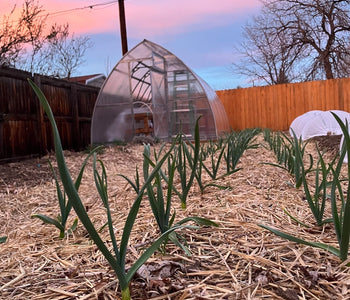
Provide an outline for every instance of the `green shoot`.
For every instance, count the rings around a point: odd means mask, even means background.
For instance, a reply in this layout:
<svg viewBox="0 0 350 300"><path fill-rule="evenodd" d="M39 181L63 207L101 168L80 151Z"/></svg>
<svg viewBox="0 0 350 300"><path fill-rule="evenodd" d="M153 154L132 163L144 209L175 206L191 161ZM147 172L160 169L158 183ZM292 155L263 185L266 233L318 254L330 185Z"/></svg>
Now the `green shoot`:
<svg viewBox="0 0 350 300"><path fill-rule="evenodd" d="M288 216L294 221L300 225L305 227L308 228L309 228L309 226L299 220L290 214L288 210L284 207L283 206L283 210L287 215Z"/></svg>
<svg viewBox="0 0 350 300"><path fill-rule="evenodd" d="M139 174L137 166L136 167L136 174L134 180L135 178L135 182L134 182L126 176L122 174L119 174L119 176L123 177L132 187L135 191L137 195L138 194L140 190L140 181Z"/></svg>
<svg viewBox="0 0 350 300"><path fill-rule="evenodd" d="M329 187L329 184L327 180L329 176L330 168L327 168L322 155L318 149L319 161L316 168L315 173L315 189L314 194L311 194L307 178L308 173L312 172L310 167L306 170L304 166L303 157L303 152L305 148L301 147L300 140L299 141L294 133L295 149L295 170L299 169L297 172L299 174L301 183L303 184L305 196L309 206L318 226L322 226L327 221L323 220L324 211L327 198L327 187Z"/></svg>
<svg viewBox="0 0 350 300"><path fill-rule="evenodd" d="M199 160L197 169L195 175L195 177L201 192L201 194L203 194L205 189L209 187L216 187L216 188L224 190L225 189L230 189L230 187L221 185L211 182L204 184L202 180L202 171L205 166L203 160L203 156L201 155ZM215 179L217 179L216 177Z"/></svg>
<svg viewBox="0 0 350 300"><path fill-rule="evenodd" d="M271 150L275 153L277 160L277 164L271 163L263 163L273 166L281 168L285 170L289 173L294 176L295 182L295 187L298 188L302 185L301 164L304 162L300 158L304 158L305 149L308 142L302 143L301 139L296 138L295 133L292 139L288 137L284 134L273 134L268 130L264 130L264 138L269 144ZM310 164L308 168L303 170L306 173L311 172L313 165L313 157L309 155ZM300 155L296 155L296 151L300 151Z"/></svg>
<svg viewBox="0 0 350 300"><path fill-rule="evenodd" d="M238 132L238 133L233 131L227 138L227 152L223 155L226 162L226 173L224 176L232 174L240 170L237 165L242 156L247 149L257 148L259 145L252 143L254 142L254 138L260 131L260 129L248 129Z"/></svg>
<svg viewBox="0 0 350 300"><path fill-rule="evenodd" d="M224 155L224 153L226 146L226 141L224 142L220 139L218 144L216 148L211 145L214 143L210 142L210 148L205 152L203 148L201 150L201 158L200 162L205 170L212 179L217 179L217 177L221 161ZM210 160L210 167L208 167L203 163L205 156L209 156ZM217 157L216 153L219 152L218 156Z"/></svg>
<svg viewBox="0 0 350 300"><path fill-rule="evenodd" d="M348 124L344 124L338 116L332 112L333 116L335 117L341 128L343 133L344 141L337 167L334 169L332 168L333 181L331 193L332 214L333 218L334 225L340 248L340 254L339 256L342 261L346 260L348 256L350 233L350 185L347 179L347 185L346 192L343 192L343 189L340 183L340 176L341 168L346 154L348 159L347 166L347 178L350 179L350 138ZM338 203L337 199L341 198L341 205L338 209ZM335 193L337 189L338 193Z"/></svg>
<svg viewBox="0 0 350 300"><path fill-rule="evenodd" d="M173 183L176 169L176 159L170 155L168 158L168 177L165 176L163 171L159 170L153 181L148 184L147 189L147 193L151 208L161 233L171 230L173 226L178 227L190 221L194 222L198 225L214 226L218 226L217 224L204 218L196 217L187 217L173 225L175 218L175 210L172 216L171 213L171 206L174 187ZM156 163L151 160L150 155L150 145L144 145L144 158L143 167L144 179L146 182L149 178L149 167L155 167ZM176 245L183 249L188 256L190 253L186 246L181 243L180 240L186 240L176 232L172 232L169 236L169 238L165 240L162 248L165 253L165 248L169 239ZM163 195L162 179L167 183L166 196ZM192 229L197 227L188 227ZM156 159L159 157L155 154Z"/></svg>
<svg viewBox="0 0 350 300"><path fill-rule="evenodd" d="M182 193L180 192L177 193L180 198L182 208L185 209L187 200L188 194L192 185L196 174L196 170L198 166L200 148L199 121L200 116L196 122L195 126L194 135L194 144L193 151L190 150L186 142L182 133L179 133L175 140L178 144L178 146L175 150L174 159L176 159L176 169L180 177ZM188 178L188 169L190 169L190 174Z"/></svg>
<svg viewBox="0 0 350 300"><path fill-rule="evenodd" d="M66 231L66 225L72 206L71 202L66 200L66 194L63 190L62 192L57 175L50 161L49 160L49 164L55 179L56 189L60 210L60 215L58 215L56 219L50 217L42 214L35 214L31 216L34 218L38 218L44 222L44 223L53 225L57 227L60 231L59 237L63 239L67 232L68 233L73 232L77 227L78 221L77 217L74 221L71 227ZM104 146L99 146L91 150L91 151L85 159L83 163L78 176L75 182L75 187L78 191L80 186L84 171L89 158L95 153L101 150Z"/></svg>

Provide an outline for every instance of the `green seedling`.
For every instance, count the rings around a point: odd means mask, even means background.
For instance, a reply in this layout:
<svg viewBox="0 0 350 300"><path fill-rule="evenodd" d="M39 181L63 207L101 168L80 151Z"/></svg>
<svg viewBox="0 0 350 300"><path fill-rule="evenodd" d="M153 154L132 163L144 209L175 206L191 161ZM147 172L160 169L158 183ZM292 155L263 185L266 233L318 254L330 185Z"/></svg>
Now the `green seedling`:
<svg viewBox="0 0 350 300"><path fill-rule="evenodd" d="M225 154L224 153L224 158L226 162L226 172L225 176L232 174L240 170L241 169L236 167L238 163L245 151L249 149L253 149L258 147L258 144L254 144L254 138L261 130L256 128L254 129L248 129L238 132L239 133L232 131L231 133L227 138L227 150Z"/></svg>
<svg viewBox="0 0 350 300"><path fill-rule="evenodd" d="M200 149L199 159L198 162L198 166L196 169L195 177L200 189L203 195L205 189L209 187L215 187L221 189L230 189L230 187L226 186L219 185L213 182L205 184L203 183L202 178L203 168L212 180L221 179L229 174L225 174L219 177L218 174L220 169L220 165L223 157L226 146L226 139L220 138L216 141L211 140L207 143L203 144ZM210 159L209 166L207 166L205 162L208 159ZM194 146L191 143L189 144L194 152Z"/></svg>
<svg viewBox="0 0 350 300"><path fill-rule="evenodd" d="M224 190L225 189L232 189L228 186L225 186L217 184L213 182L212 182L205 184L203 183L202 176L202 171L205 167L203 160L203 159L202 155L199 160L198 165L195 176L197 182L201 192L201 194L204 194L204 190L209 187L216 187L216 188ZM218 177L220 178L216 178L213 180L215 180L223 177Z"/></svg>
<svg viewBox="0 0 350 300"><path fill-rule="evenodd" d="M283 210L286 214L288 216L294 221L300 225L304 227L308 228L310 227L306 224L302 222L296 218L292 215L290 213L284 206L283 209Z"/></svg>
<svg viewBox="0 0 350 300"><path fill-rule="evenodd" d="M266 130L265 131L264 139L269 143L271 149L276 154L277 164L271 163L262 163L277 167L285 170L293 176L295 180L295 187L299 188L302 184L301 166L303 163L304 156L306 145L307 147L308 142L303 143L300 137L299 140L294 133L292 138L290 138L284 134L276 133L278 134L273 135ZM311 154L308 155L310 163L307 169L304 166L304 171L306 174L312 171L313 165L313 158ZM300 155L296 155L296 151L300 151Z"/></svg>
<svg viewBox="0 0 350 300"><path fill-rule="evenodd" d="M174 159L176 160L176 170L180 178L181 184L182 193L177 193L180 198L182 208L185 209L187 205L187 200L188 194L195 178L196 170L198 166L200 146L199 123L200 116L196 122L195 126L194 135L194 146L193 151L189 150L189 147L185 139L185 136L181 133L177 135L176 141L178 146L175 149ZM189 177L187 176L189 172Z"/></svg>
<svg viewBox="0 0 350 300"><path fill-rule="evenodd" d="M201 165L208 174L213 180L217 179L220 164L224 155L225 150L226 146L226 142L222 143L222 142L219 143L217 147L213 147L211 141L210 146L211 144L210 150L205 152L203 148L201 149L200 162ZM204 163L204 159L207 157L211 158L210 159L210 164L209 162L210 167L207 167ZM219 152L218 156L217 152ZM221 147L218 146L220 145Z"/></svg>
<svg viewBox="0 0 350 300"><path fill-rule="evenodd" d="M176 159L170 155L168 158L168 177L163 176L165 173L160 170L155 176L154 181L149 183L147 187L147 193L151 208L161 233L167 232L169 230L173 227L178 227L191 221L198 225L213 226L218 226L217 224L204 218L196 217L188 217L183 219L175 224L174 223L176 214L175 210L171 216L172 195L174 188L173 184L176 167ZM150 145L144 145L144 159L143 166L144 180L147 181L149 177L149 171L150 167L155 167L156 163L152 161L151 156ZM190 255L188 248L179 241L181 240L186 242L184 238L175 231L170 234L168 239L165 240L162 248L165 253L165 248L169 239L176 245L183 249L187 255ZM167 185L166 194L164 197L162 184L163 179ZM187 226L190 228L198 228ZM160 155L155 155L156 158Z"/></svg>
<svg viewBox="0 0 350 300"><path fill-rule="evenodd" d="M200 148L200 142L199 127L198 123L200 116L196 122L194 132L194 146L189 142L187 142L185 135L182 132L178 133L174 140L174 142L177 146L174 148L173 159L176 160L176 171L180 178L181 186L181 191L173 186L173 190L179 198L181 202L182 209L186 209L186 205L188 194L195 178L198 164L199 160ZM169 179L164 172L161 171L162 176L166 182L169 182ZM193 151L193 152L189 150L189 144Z"/></svg>
<svg viewBox="0 0 350 300"><path fill-rule="evenodd" d="M136 170L135 179L134 177L135 182L131 180L131 179L126 176L122 174L119 174L119 176L123 177L132 187L136 193L137 195L140 191L140 179L138 169L136 165Z"/></svg>
<svg viewBox="0 0 350 300"><path fill-rule="evenodd" d="M299 141L293 132L295 145L294 144L295 160L295 170L298 175L301 179L296 179L301 182L303 186L306 199L308 203L310 209L315 219L318 226L322 226L324 223L331 222L331 219L323 220L324 213L326 202L329 198L327 191L331 184L328 180L334 160L331 162L330 167L327 168L322 153L318 149L319 160L317 166L315 170L311 169L311 167L313 160L312 156L310 154L310 165L307 170L304 165L303 159L305 147L301 147L300 138ZM315 172L315 180L314 185L315 187L313 195L310 191L307 174L311 172Z"/></svg>
<svg viewBox="0 0 350 300"><path fill-rule="evenodd" d="M35 214L31 216L34 218L38 218L44 222L44 223L53 225L57 227L60 231L59 237L63 239L67 232L68 233L73 232L77 227L78 222L78 218L75 218L71 227L66 231L66 225L72 206L71 202L67 200L67 196L65 192L66 191L62 191L57 175L50 161L49 162L50 167L54 176L56 188L57 195L60 209L60 215L58 215L56 219L50 217L46 215L40 214ZM84 171L84 170L89 159L94 153L100 151L104 146L99 146L94 148L85 159L83 163L78 176L74 184L77 191L78 191L80 186Z"/></svg>
<svg viewBox="0 0 350 300"><path fill-rule="evenodd" d="M331 193L332 214L334 226L340 248L339 258L343 261L347 260L349 247L350 229L350 186L349 182L350 174L350 137L349 132L348 123L344 124L341 120L336 114L332 112L333 116L335 117L341 128L343 133L344 139L344 143L341 152L340 158L337 165L335 169L332 168L333 181ZM344 193L341 184L340 174L345 155L347 155L347 185L346 190ZM339 197L341 199L340 208L338 202L338 201Z"/></svg>

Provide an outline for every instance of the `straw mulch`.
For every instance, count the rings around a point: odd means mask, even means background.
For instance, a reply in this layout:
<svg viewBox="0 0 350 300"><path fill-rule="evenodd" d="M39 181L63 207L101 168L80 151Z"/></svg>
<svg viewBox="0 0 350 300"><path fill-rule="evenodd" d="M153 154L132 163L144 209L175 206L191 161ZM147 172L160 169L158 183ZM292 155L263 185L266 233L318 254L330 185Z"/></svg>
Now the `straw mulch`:
<svg viewBox="0 0 350 300"><path fill-rule="evenodd" d="M311 241L318 241L337 246L333 225L317 227L305 200L302 189L298 190L293 187L293 178L284 170L261 163L266 162L275 162L275 154L263 147L246 151L239 164L242 169L218 182L232 188L224 190L212 187L206 189L202 196L196 183L190 193L185 211L181 209L178 199L174 196L177 221L186 216L199 216L211 219L219 224L218 228L203 227L196 230L185 230L179 233L186 238L192 256L186 256L183 251L169 243L165 255L157 252L138 272L131 284L132 299L350 299L350 269L340 262L338 258L325 251L308 247L284 240L261 228L258 224L270 225ZM0 236L8 236L7 242L0 245L0 299L121 299L117 278L80 223L76 231L60 241L56 227L43 224L40 220L31 218L34 213L41 213L55 218L59 212L55 186L47 160L55 161L54 154L49 156L0 166ZM136 194L119 174L134 178L136 165L141 171L143 145L130 145L107 148L99 157L105 162L108 174L110 204L113 215L116 236L120 238L124 222ZM127 258L127 266L131 266L151 241L158 236L158 229L145 196L131 237ZM93 183L91 162L86 170L80 192L81 197L96 227L100 228L106 221L105 213ZM86 154L66 152L67 164L75 177ZM297 224L283 212L284 206L292 215L311 227L307 228ZM306 150L315 154L315 142L311 142ZM107 244L111 246L106 229L102 232ZM72 224L74 217L73 210L68 225ZM261 135L258 141L264 145Z"/></svg>

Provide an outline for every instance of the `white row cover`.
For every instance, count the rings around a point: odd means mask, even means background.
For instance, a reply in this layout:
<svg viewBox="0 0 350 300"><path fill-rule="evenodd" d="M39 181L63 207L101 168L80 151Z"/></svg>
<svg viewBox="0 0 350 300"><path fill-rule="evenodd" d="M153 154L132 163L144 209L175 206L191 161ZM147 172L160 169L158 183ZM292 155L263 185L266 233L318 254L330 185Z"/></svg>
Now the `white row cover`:
<svg viewBox="0 0 350 300"><path fill-rule="evenodd" d="M327 111L313 110L303 114L299 116L291 123L289 131L292 137L294 132L299 139L306 140L316 136L337 135L341 135L342 131L337 121L331 113L331 112L335 113L345 124L346 122L350 123L350 113L345 111L337 110Z"/></svg>
<svg viewBox="0 0 350 300"><path fill-rule="evenodd" d="M350 124L350 113L345 111L337 110L326 111L316 110L312 110L301 115L294 119L290 126L289 132L292 137L295 132L296 137L305 140L315 137L319 136L342 135L342 131L340 126L335 118L332 114L333 113L335 114L343 121L341 122ZM343 138L341 140L340 147L341 149L343 142ZM343 162L347 162L347 154Z"/></svg>

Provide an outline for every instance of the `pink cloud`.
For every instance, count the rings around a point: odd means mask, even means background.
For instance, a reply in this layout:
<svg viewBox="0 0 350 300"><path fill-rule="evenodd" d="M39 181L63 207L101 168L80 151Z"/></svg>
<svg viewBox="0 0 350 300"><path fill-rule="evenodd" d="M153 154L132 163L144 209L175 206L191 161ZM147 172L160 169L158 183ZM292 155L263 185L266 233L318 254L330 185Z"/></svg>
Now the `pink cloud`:
<svg viewBox="0 0 350 300"><path fill-rule="evenodd" d="M166 34L175 34L193 30L209 28L227 24L259 8L262 3L258 0L247 0L243 1L221 0L216 2L212 0L146 0L127 0L125 4L127 26L128 36L136 38L145 37L151 37ZM54 0L41 0L40 2L47 13L54 13L69 10L73 11L53 14L48 18L49 23L70 23L71 32L79 34L86 34L110 32L115 32L119 33L119 22L118 7L117 3L112 4L105 6L95 6L90 9L89 6L107 2L109 1L95 0L86 1L80 0L62 0L58 1ZM19 9L23 2L19 0L14 1L2 0L0 3L0 11L6 13L10 11L15 3Z"/></svg>
<svg viewBox="0 0 350 300"><path fill-rule="evenodd" d="M197 0L193 1L183 0L174 1L168 0L164 1L150 0L151 1L127 2L127 18L128 26L134 35L139 35L139 32L155 35L167 33L177 33L185 31L189 31L199 28L208 28L223 25L241 17L245 13L249 12L253 9L260 7L260 1L256 0L247 0L242 3L241 1L223 0L219 2L215 2L211 0Z"/></svg>
<svg viewBox="0 0 350 300"><path fill-rule="evenodd" d="M54 0L39 0L39 4L43 10L42 16L49 14L47 20L47 27L53 23L64 24L69 23L71 30L69 31L81 34L96 33L114 31L118 28L118 5L115 3L105 6L93 6L96 4L110 2L105 0L92 0L88 1L80 0L62 0L58 1ZM12 9L16 6L15 12L13 15L15 21L21 10L24 0L0 0L0 24L1 22L1 18L5 15L9 15ZM89 8L90 5L94 8Z"/></svg>

